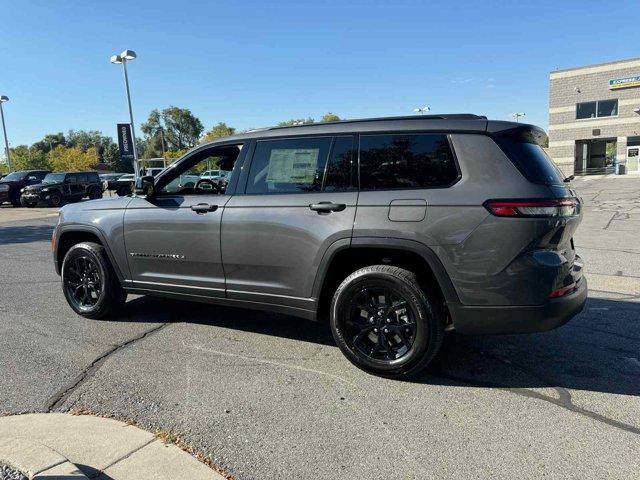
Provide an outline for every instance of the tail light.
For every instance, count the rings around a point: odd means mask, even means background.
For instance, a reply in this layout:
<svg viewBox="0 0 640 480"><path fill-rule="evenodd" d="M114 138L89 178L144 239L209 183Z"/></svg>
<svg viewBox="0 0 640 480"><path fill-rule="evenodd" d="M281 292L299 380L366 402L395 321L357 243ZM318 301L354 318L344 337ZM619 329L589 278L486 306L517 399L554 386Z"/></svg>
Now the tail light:
<svg viewBox="0 0 640 480"><path fill-rule="evenodd" d="M507 200L489 200L484 203L485 208L491 213L496 216L505 217L535 217L539 218L552 217L566 217L578 215L580 212L580 203L578 199L573 197L569 198L549 199L529 199Z"/></svg>
<svg viewBox="0 0 640 480"><path fill-rule="evenodd" d="M576 283L574 282L569 285L563 287L552 292L549 296L549 298L558 298L573 292L576 288Z"/></svg>

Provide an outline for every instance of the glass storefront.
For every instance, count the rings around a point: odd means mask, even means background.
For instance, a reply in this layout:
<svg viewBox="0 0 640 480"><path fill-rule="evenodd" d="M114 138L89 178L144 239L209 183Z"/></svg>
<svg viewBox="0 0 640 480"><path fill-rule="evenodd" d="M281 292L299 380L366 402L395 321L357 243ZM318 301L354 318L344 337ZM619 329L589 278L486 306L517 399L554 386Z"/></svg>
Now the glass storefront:
<svg viewBox="0 0 640 480"><path fill-rule="evenodd" d="M615 170L615 165L617 145L617 138L611 138L609 139L599 139L577 140L575 146L575 160L574 171L576 175L580 175L604 173L613 173Z"/></svg>

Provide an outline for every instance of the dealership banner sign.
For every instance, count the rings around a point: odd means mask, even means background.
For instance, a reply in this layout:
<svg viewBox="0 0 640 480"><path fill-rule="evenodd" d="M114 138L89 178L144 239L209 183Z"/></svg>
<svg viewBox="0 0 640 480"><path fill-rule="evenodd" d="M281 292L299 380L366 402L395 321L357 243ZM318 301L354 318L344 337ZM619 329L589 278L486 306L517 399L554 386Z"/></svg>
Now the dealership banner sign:
<svg viewBox="0 0 640 480"><path fill-rule="evenodd" d="M612 90L627 88L636 87L640 87L640 75L634 76L615 79L609 79L609 88Z"/></svg>
<svg viewBox="0 0 640 480"><path fill-rule="evenodd" d="M128 124L117 124L117 131L118 141L120 156L122 162L129 162L133 163L135 157L134 155L131 125L127 123Z"/></svg>

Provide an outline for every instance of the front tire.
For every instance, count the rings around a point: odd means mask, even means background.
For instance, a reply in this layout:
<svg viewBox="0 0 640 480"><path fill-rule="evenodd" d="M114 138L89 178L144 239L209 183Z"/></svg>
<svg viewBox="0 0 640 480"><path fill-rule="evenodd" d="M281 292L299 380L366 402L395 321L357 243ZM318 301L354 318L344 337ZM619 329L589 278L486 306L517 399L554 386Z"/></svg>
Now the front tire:
<svg viewBox="0 0 640 480"><path fill-rule="evenodd" d="M24 198L20 198L20 203L23 207L28 208L32 208L36 207L37 203L38 202L30 202L24 199Z"/></svg>
<svg viewBox="0 0 640 480"><path fill-rule="evenodd" d="M336 290L331 305L331 328L334 338L342 352L354 365L373 374L393 378L401 378L413 375L425 368L438 352L442 343L444 331L442 316L436 302L421 287L414 273L401 268L387 265L373 265L361 269L348 276Z"/></svg>
<svg viewBox="0 0 640 480"><path fill-rule="evenodd" d="M126 293L122 288L104 249L101 245L91 242L75 244L66 254L63 262L61 272L63 292L68 303L75 312L87 318L96 319L104 319L118 312L123 306L126 300Z"/></svg>

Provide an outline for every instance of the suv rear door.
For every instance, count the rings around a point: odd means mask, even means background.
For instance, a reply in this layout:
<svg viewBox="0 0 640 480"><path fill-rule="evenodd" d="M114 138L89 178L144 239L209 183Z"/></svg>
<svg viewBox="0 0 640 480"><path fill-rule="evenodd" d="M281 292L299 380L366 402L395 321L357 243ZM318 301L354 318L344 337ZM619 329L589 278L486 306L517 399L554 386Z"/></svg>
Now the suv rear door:
<svg viewBox="0 0 640 480"><path fill-rule="evenodd" d="M307 310L315 309L311 295L316 272L323 256L329 247L336 242L350 242L357 200L355 157L355 136L324 136L258 140L254 145L249 169L243 169L239 189L244 185L244 193L233 196L225 208L222 225L222 257L226 276L227 296L232 299L283 304Z"/></svg>

